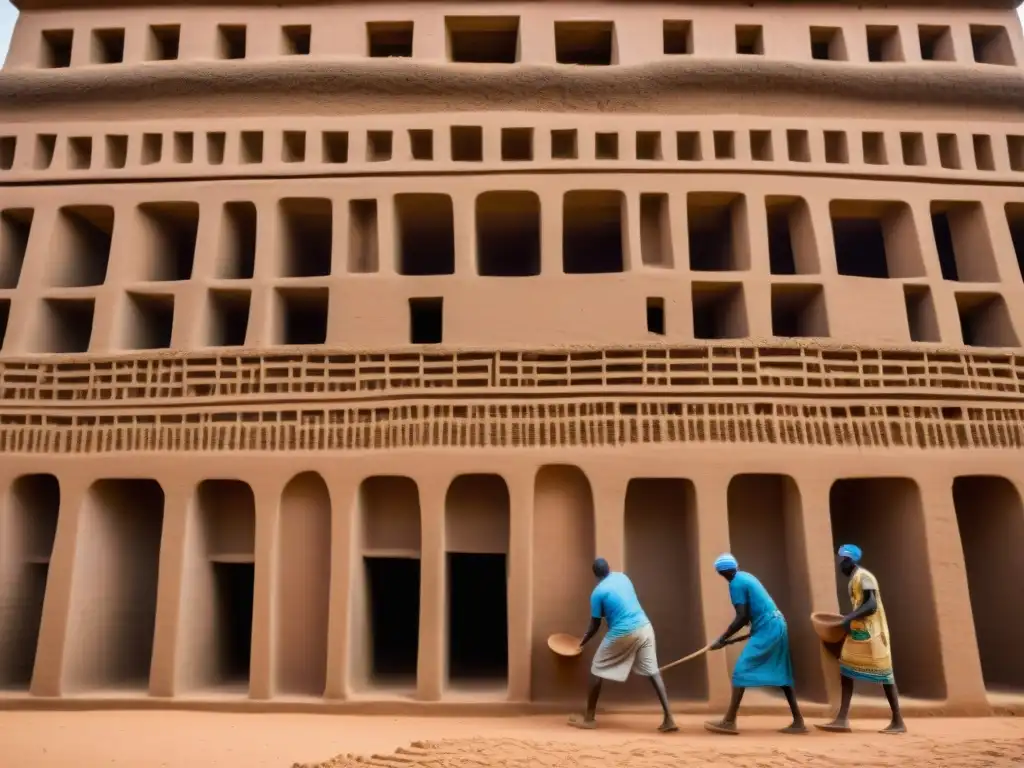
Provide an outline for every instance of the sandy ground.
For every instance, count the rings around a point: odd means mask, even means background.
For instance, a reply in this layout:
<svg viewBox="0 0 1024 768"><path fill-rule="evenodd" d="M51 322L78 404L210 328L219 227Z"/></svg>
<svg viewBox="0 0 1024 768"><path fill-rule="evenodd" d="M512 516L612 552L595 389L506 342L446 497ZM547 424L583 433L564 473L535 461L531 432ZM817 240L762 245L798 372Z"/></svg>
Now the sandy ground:
<svg viewBox="0 0 1024 768"><path fill-rule="evenodd" d="M544 768L656 768L804 768L892 766L898 768L1008 768L1024 762L1024 719L911 719L910 734L899 738L875 733L884 721L857 721L854 735L815 734L795 737L774 732L786 722L780 717L741 717L741 737L716 737L703 732L700 717L680 718L681 733L663 736L654 732L657 716L606 716L597 731L583 732L566 727L564 717L443 718L169 712L0 712L0 768L288 768L298 763L334 768L379 766L389 768L486 768L493 766Z"/></svg>

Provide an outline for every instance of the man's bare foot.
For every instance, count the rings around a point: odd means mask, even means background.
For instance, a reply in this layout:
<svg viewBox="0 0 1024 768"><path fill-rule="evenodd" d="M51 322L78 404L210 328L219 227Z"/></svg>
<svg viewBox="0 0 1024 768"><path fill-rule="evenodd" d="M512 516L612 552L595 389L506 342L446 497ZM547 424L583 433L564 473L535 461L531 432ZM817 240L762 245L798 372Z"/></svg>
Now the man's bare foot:
<svg viewBox="0 0 1024 768"><path fill-rule="evenodd" d="M815 724L816 728L822 731L836 733L851 733L852 730L847 719L837 719L828 723L822 724Z"/></svg>
<svg viewBox="0 0 1024 768"><path fill-rule="evenodd" d="M662 722L658 729L660 733L669 733L676 732L680 729L678 727L672 719L667 719Z"/></svg>
<svg viewBox="0 0 1024 768"><path fill-rule="evenodd" d="M809 732L804 722L802 721L795 721L788 726L780 730L780 733L795 735L807 734Z"/></svg>
<svg viewBox="0 0 1024 768"><path fill-rule="evenodd" d="M880 733L890 735L896 735L905 734L907 730L904 722L901 720L894 720L884 729L880 731Z"/></svg>
<svg viewBox="0 0 1024 768"><path fill-rule="evenodd" d="M572 727L583 729L596 729L597 725L595 718L589 720L584 717L574 715L569 718L568 724Z"/></svg>
<svg viewBox="0 0 1024 768"><path fill-rule="evenodd" d="M738 735L739 733L735 723L722 720L717 722L705 721L704 726L705 730L715 734L728 735Z"/></svg>

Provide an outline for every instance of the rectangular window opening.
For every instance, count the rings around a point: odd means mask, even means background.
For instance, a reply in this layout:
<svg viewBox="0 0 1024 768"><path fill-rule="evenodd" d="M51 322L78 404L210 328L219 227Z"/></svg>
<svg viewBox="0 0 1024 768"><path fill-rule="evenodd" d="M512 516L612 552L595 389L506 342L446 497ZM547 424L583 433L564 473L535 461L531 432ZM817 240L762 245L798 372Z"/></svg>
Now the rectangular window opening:
<svg viewBox="0 0 1024 768"><path fill-rule="evenodd" d="M752 130L750 133L750 146L752 159L756 161L772 161L774 158L772 132L769 130Z"/></svg>
<svg viewBox="0 0 1024 768"><path fill-rule="evenodd" d="M141 238L135 261L135 267L138 271L138 279L146 281L185 281L192 277L197 241L199 218L199 204L192 202L162 202L141 204L138 209Z"/></svg>
<svg viewBox="0 0 1024 768"><path fill-rule="evenodd" d="M328 288L278 288L275 293L276 299L273 343L280 345L316 345L325 343L327 335L329 292Z"/></svg>
<svg viewBox="0 0 1024 768"><path fill-rule="evenodd" d="M44 299L37 329L32 338L37 352L70 354L87 352L90 346L94 315L94 299Z"/></svg>
<svg viewBox="0 0 1024 768"><path fill-rule="evenodd" d="M810 39L813 59L823 61L844 61L848 59L848 55L843 30L837 27L810 27Z"/></svg>
<svg viewBox="0 0 1024 768"><path fill-rule="evenodd" d="M690 20L663 20L663 54L668 55L688 55L693 54L693 26Z"/></svg>
<svg viewBox="0 0 1024 768"><path fill-rule="evenodd" d="M144 133L142 139L142 152L141 157L143 165L150 165L158 163L162 160L163 140L163 135L159 133Z"/></svg>
<svg viewBox="0 0 1024 768"><path fill-rule="evenodd" d="M11 170L15 158L17 138L14 136L4 136L0 138L0 170Z"/></svg>
<svg viewBox="0 0 1024 768"><path fill-rule="evenodd" d="M533 161L533 128L503 128L501 132L501 152L503 161Z"/></svg>
<svg viewBox="0 0 1024 768"><path fill-rule="evenodd" d="M648 333L660 336L664 336L666 332L665 311L664 298L650 297L646 301L646 323Z"/></svg>
<svg viewBox="0 0 1024 768"><path fill-rule="evenodd" d="M219 59L239 60L246 58L246 25L219 25L218 30L217 49Z"/></svg>
<svg viewBox="0 0 1024 768"><path fill-rule="evenodd" d="M975 163L978 170L989 171L995 171L995 157L990 135L976 134L972 138L975 158Z"/></svg>
<svg viewBox="0 0 1024 768"><path fill-rule="evenodd" d="M693 271L737 271L746 270L750 268L746 199L744 194L717 192L713 193L688 193L687 198L687 218L689 233L690 266Z"/></svg>
<svg viewBox="0 0 1024 768"><path fill-rule="evenodd" d="M1016 135L1007 135L1007 149L1010 167L1012 171L1019 172L1024 171L1024 136Z"/></svg>
<svg viewBox="0 0 1024 768"><path fill-rule="evenodd" d="M828 323L824 289L819 285L797 284L772 284L771 292L772 334L781 338L828 338Z"/></svg>
<svg viewBox="0 0 1024 768"><path fill-rule="evenodd" d="M788 196L768 196L766 200L770 272L775 275L816 274L820 271L816 240L809 206L803 198Z"/></svg>
<svg viewBox="0 0 1024 768"><path fill-rule="evenodd" d="M122 27L118 29L93 29L91 57L92 63L103 64L113 64L122 63L124 59L125 31Z"/></svg>
<svg viewBox="0 0 1024 768"><path fill-rule="evenodd" d="M443 340L443 298L409 298L410 329L410 344L440 344Z"/></svg>
<svg viewBox="0 0 1024 768"><path fill-rule="evenodd" d="M966 346L1002 348L1019 346L1019 341L1013 325L1005 299L1000 294L991 292L956 293L956 301L959 317L963 342Z"/></svg>
<svg viewBox="0 0 1024 768"><path fill-rule="evenodd" d="M281 38L282 52L285 55L309 55L311 51L311 25L286 25L282 27L282 34Z"/></svg>
<svg viewBox="0 0 1024 768"><path fill-rule="evenodd" d="M735 31L735 49L737 54L744 55L764 55L764 46L763 27L760 25L737 25Z"/></svg>
<svg viewBox="0 0 1024 768"><path fill-rule="evenodd" d="M830 205L830 212L838 271L841 275L872 278L920 277L924 275L923 260L910 206L902 202L833 200Z"/></svg>
<svg viewBox="0 0 1024 768"><path fill-rule="evenodd" d="M176 132L172 135L174 163L191 164L194 158L194 135L190 132Z"/></svg>
<svg viewBox="0 0 1024 768"><path fill-rule="evenodd" d="M983 209L979 202L932 201L930 208L933 234L939 258L941 273L944 280L972 282L998 282L999 278L994 251Z"/></svg>
<svg viewBox="0 0 1024 768"><path fill-rule="evenodd" d="M1008 203L1005 207L1005 214L1010 233L1016 259L1022 280L1024 280L1024 203Z"/></svg>
<svg viewBox="0 0 1024 768"><path fill-rule="evenodd" d="M884 134L879 132L866 132L862 134L862 144L864 159L865 163L871 165L886 165L888 162Z"/></svg>
<svg viewBox="0 0 1024 768"><path fill-rule="evenodd" d="M578 159L578 146L577 131L574 129L556 129L551 131L552 155L552 159Z"/></svg>
<svg viewBox="0 0 1024 768"><path fill-rule="evenodd" d="M412 21L394 21L390 22L367 22L367 34L368 56L375 58L410 58L413 54L413 37L414 25Z"/></svg>
<svg viewBox="0 0 1024 768"><path fill-rule="evenodd" d="M206 134L207 154L207 162L211 165L223 165L225 156L226 136L225 132L209 132Z"/></svg>
<svg viewBox="0 0 1024 768"><path fill-rule="evenodd" d="M483 158L483 132L480 126L452 126L450 134L452 160L458 162L481 162Z"/></svg>
<svg viewBox="0 0 1024 768"><path fill-rule="evenodd" d="M126 167L127 159L128 139L128 135L108 135L105 137L106 153L106 167L112 169L122 169Z"/></svg>
<svg viewBox="0 0 1024 768"><path fill-rule="evenodd" d="M868 55L870 62L899 62L904 60L904 56L898 26L867 26Z"/></svg>
<svg viewBox="0 0 1024 768"><path fill-rule="evenodd" d="M323 198L287 198L280 201L279 206L281 227L280 274L285 277L322 277L331 275L333 229L331 200Z"/></svg>
<svg viewBox="0 0 1024 768"><path fill-rule="evenodd" d="M512 16L448 16L445 20L447 35L449 59L454 62L473 63L516 63L519 59L519 18Z"/></svg>
<svg viewBox="0 0 1024 768"><path fill-rule="evenodd" d="M207 330L207 346L222 347L245 346L250 311L251 295L249 290L211 290L209 294Z"/></svg>
<svg viewBox="0 0 1024 768"><path fill-rule="evenodd" d="M845 164L849 163L849 152L847 134L843 131L825 131L824 135L826 163L835 164Z"/></svg>
<svg viewBox="0 0 1024 768"><path fill-rule="evenodd" d="M341 164L348 162L349 146L348 132L323 132L322 137L322 154L323 162L329 164Z"/></svg>
<svg viewBox="0 0 1024 768"><path fill-rule="evenodd" d="M248 201L232 201L224 204L222 221L221 238L215 264L215 276L222 279L251 279L254 274L257 232L257 211L255 205Z"/></svg>
<svg viewBox="0 0 1024 768"><path fill-rule="evenodd" d="M921 166L926 165L927 161L924 139L923 134L916 132L903 132L900 134L901 142L901 152L904 165L911 166Z"/></svg>
<svg viewBox="0 0 1024 768"><path fill-rule="evenodd" d="M607 66L617 63L614 24L610 21L577 21L573 22L555 22L556 61L560 64L571 64L587 66Z"/></svg>
<svg viewBox="0 0 1024 768"><path fill-rule="evenodd" d="M937 317L933 299L930 290L927 286L904 284L904 294L909 334L912 342L941 342Z"/></svg>
<svg viewBox="0 0 1024 768"><path fill-rule="evenodd" d="M723 339L742 338L749 335L747 313L742 283L696 282L692 286L692 300L694 336L698 339Z"/></svg>
<svg viewBox="0 0 1024 768"><path fill-rule="evenodd" d="M950 169L961 169L962 167L958 137L954 134L939 133L938 140L940 163L943 168Z"/></svg>
<svg viewBox="0 0 1024 768"><path fill-rule="evenodd" d="M306 131L284 131L282 138L282 161L286 163L301 163L305 161L306 157Z"/></svg>
<svg viewBox="0 0 1024 768"><path fill-rule="evenodd" d="M378 208L377 199L356 199L349 201L349 271L353 273L373 273L379 270Z"/></svg>
<svg viewBox="0 0 1024 768"><path fill-rule="evenodd" d="M509 277L539 276L541 267L540 200L536 193L527 191L492 191L478 195L476 203L476 218L478 273L483 276Z"/></svg>
<svg viewBox="0 0 1024 768"><path fill-rule="evenodd" d="M417 276L454 274L454 258L455 248L453 206L451 197L443 194L423 193L402 193L395 196L395 213L397 228L399 274Z"/></svg>
<svg viewBox="0 0 1024 768"><path fill-rule="evenodd" d="M121 325L123 349L145 350L152 349L168 349L171 345L174 311L174 296L169 294L158 294L127 292L124 313Z"/></svg>
<svg viewBox="0 0 1024 768"><path fill-rule="evenodd" d="M67 147L68 151L67 160L69 169L76 170L85 170L90 168L92 164L92 152L93 146L92 137L69 137Z"/></svg>
<svg viewBox="0 0 1024 768"><path fill-rule="evenodd" d="M156 61L167 61L179 59L180 37L180 25L154 25L149 28L149 35L147 40L146 53L147 60Z"/></svg>
<svg viewBox="0 0 1024 768"><path fill-rule="evenodd" d="M642 193L640 197L641 241L641 257L644 266L663 268L671 268L674 262L669 219L669 210L668 195L663 193Z"/></svg>
<svg viewBox="0 0 1024 768"><path fill-rule="evenodd" d="M393 133L389 131L376 130L376 131L367 131L366 158L368 162L385 162L392 160L393 150Z"/></svg>
<svg viewBox="0 0 1024 768"><path fill-rule="evenodd" d="M566 192L563 201L563 271L568 274L587 274L620 272L624 271L625 197L620 191L578 190Z"/></svg>
<svg viewBox="0 0 1024 768"><path fill-rule="evenodd" d="M114 224L114 209L109 206L67 206L59 209L51 239L51 268L47 270L52 285L56 287L81 287L101 285L105 280L108 264Z"/></svg>
<svg viewBox="0 0 1024 768"><path fill-rule="evenodd" d="M433 131L429 129L410 129L409 133L410 149L413 160L424 161L429 161L434 159L434 152Z"/></svg>
<svg viewBox="0 0 1024 768"><path fill-rule="evenodd" d="M34 215L33 209L8 209L0 212L0 289L13 289L18 286L27 251Z"/></svg>
<svg viewBox="0 0 1024 768"><path fill-rule="evenodd" d="M73 41L73 30L67 29L60 30L44 30L42 34L40 68L65 68L70 67Z"/></svg>
<svg viewBox="0 0 1024 768"><path fill-rule="evenodd" d="M954 61L955 57L951 28L947 26L922 25L918 27L921 57L925 61Z"/></svg>
<svg viewBox="0 0 1024 768"><path fill-rule="evenodd" d="M970 31L973 57L976 63L1009 66L1014 66L1016 62L1008 31L1005 27L988 25L970 25Z"/></svg>
<svg viewBox="0 0 1024 768"><path fill-rule="evenodd" d="M661 132L655 131L638 131L636 135L636 156L637 160L650 161L662 160L661 136Z"/></svg>
<svg viewBox="0 0 1024 768"><path fill-rule="evenodd" d="M239 147L241 164L259 164L263 162L264 142L264 134L260 131L242 131L240 135L240 142Z"/></svg>
<svg viewBox="0 0 1024 768"><path fill-rule="evenodd" d="M700 133L695 131L681 131L676 133L677 159L681 161L695 162L703 159Z"/></svg>
<svg viewBox="0 0 1024 768"><path fill-rule="evenodd" d="M786 131L787 141L787 151L788 157L791 162L810 162L811 158L809 135L807 130L794 129Z"/></svg>
<svg viewBox="0 0 1024 768"><path fill-rule="evenodd" d="M735 159L735 134L731 131L713 131L713 143L715 155L715 159Z"/></svg>
<svg viewBox="0 0 1024 768"><path fill-rule="evenodd" d="M619 137L617 133L599 132L595 134L595 157L599 160L616 160L619 156Z"/></svg>

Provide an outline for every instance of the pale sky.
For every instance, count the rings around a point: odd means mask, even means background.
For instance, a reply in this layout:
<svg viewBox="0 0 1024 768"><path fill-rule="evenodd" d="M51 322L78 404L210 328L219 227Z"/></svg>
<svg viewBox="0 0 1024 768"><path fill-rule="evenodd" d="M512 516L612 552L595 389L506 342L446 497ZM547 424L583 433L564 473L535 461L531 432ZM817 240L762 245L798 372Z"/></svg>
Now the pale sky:
<svg viewBox="0 0 1024 768"><path fill-rule="evenodd" d="M8 0L0 0L0 63L4 62L8 50L9 42L17 14L17 12Z"/></svg>

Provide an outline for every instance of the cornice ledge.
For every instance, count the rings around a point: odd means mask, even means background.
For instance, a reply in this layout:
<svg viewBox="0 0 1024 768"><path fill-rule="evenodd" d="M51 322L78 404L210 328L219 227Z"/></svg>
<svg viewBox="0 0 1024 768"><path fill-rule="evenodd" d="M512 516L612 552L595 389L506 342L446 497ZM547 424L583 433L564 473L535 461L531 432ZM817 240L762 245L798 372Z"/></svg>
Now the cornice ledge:
<svg viewBox="0 0 1024 768"><path fill-rule="evenodd" d="M1017 109L1024 108L1024 71L1015 68L954 64L870 64L771 61L745 57L725 59L685 59L615 67L578 67L559 65L466 65L408 60L284 59L258 61L150 62L138 65L85 67L68 70L14 70L0 73L0 109L107 102L129 102L236 95L281 99L297 94L323 101L352 97L413 98L421 100L482 99L489 109L519 108L597 112L645 109L658 99L707 90L738 97L769 94L846 99L865 102L903 102Z"/></svg>

